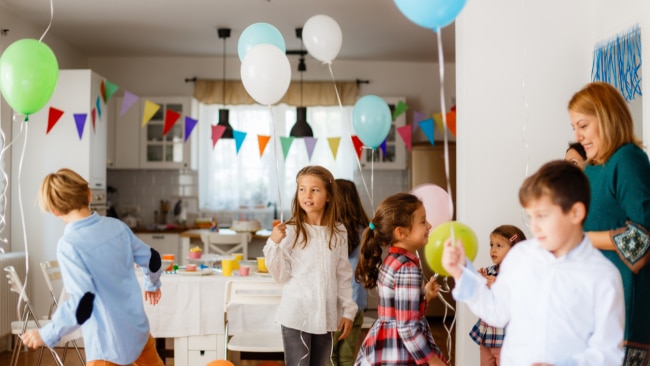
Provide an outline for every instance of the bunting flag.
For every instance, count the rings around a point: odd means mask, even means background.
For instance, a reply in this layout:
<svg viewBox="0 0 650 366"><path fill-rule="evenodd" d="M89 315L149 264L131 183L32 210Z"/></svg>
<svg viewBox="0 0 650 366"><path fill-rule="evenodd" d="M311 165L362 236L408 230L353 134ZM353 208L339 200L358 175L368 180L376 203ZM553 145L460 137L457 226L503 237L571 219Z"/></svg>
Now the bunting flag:
<svg viewBox="0 0 650 366"><path fill-rule="evenodd" d="M392 120L394 121L402 114L406 112L409 108L407 104L400 100L397 104L394 111L393 110Z"/></svg>
<svg viewBox="0 0 650 366"><path fill-rule="evenodd" d="M380 146L379 146L382 152L382 156L386 156L387 140L388 139L384 140Z"/></svg>
<svg viewBox="0 0 650 366"><path fill-rule="evenodd" d="M434 126L433 119L429 119L419 122L420 128L424 133L428 139L431 145L435 145L434 134ZM444 129L443 132L444 134Z"/></svg>
<svg viewBox="0 0 650 366"><path fill-rule="evenodd" d="M226 129L226 127L222 125L212 125L211 128L212 147L214 148L217 142L223 135Z"/></svg>
<svg viewBox="0 0 650 366"><path fill-rule="evenodd" d="M128 109L130 109L139 98L138 96L128 91L125 91L123 97L121 109L120 116L124 115Z"/></svg>
<svg viewBox="0 0 650 366"><path fill-rule="evenodd" d="M449 112L446 115L447 122L447 126L455 138L456 136L456 113L455 109L451 109L453 110Z"/></svg>
<svg viewBox="0 0 650 366"><path fill-rule="evenodd" d="M435 123L435 127L442 133L444 133L445 129L443 122L442 114L440 113L434 113L432 116L433 120Z"/></svg>
<svg viewBox="0 0 650 366"><path fill-rule="evenodd" d="M74 115L73 113L78 134L80 141L82 138L86 120L87 118L87 114L83 113L75 113Z"/></svg>
<svg viewBox="0 0 650 366"><path fill-rule="evenodd" d="M96 110L94 107L91 111L91 116L93 129L93 133L95 133L96 129Z"/></svg>
<svg viewBox="0 0 650 366"><path fill-rule="evenodd" d="M425 119L426 119L426 115L423 113L416 111L413 112L413 117L412 132L416 132L419 126L419 122Z"/></svg>
<svg viewBox="0 0 650 366"><path fill-rule="evenodd" d="M410 152L412 147L412 131L411 127L406 125L404 126L397 127L397 131L403 140L405 144L408 151Z"/></svg>
<svg viewBox="0 0 650 366"><path fill-rule="evenodd" d="M104 101L104 103L108 103L108 102L113 95L119 88L117 85L107 80L103 80L101 85L102 89L101 88L102 97Z"/></svg>
<svg viewBox="0 0 650 366"><path fill-rule="evenodd" d="M185 127L184 142L187 142L188 139L198 122L199 121L188 116L186 116L185 119Z"/></svg>
<svg viewBox="0 0 650 366"><path fill-rule="evenodd" d="M98 96L96 100L96 107L99 120L100 119L101 119L102 114L101 107L101 100L99 96Z"/></svg>
<svg viewBox="0 0 650 366"><path fill-rule="evenodd" d="M239 153L241 147L244 141L247 134L246 132L241 131L233 130L233 138L235 139L236 145L236 153Z"/></svg>
<svg viewBox="0 0 650 366"><path fill-rule="evenodd" d="M310 162L314 151L314 150L317 140L317 138L305 136L304 139L305 145L307 149L308 155L308 159Z"/></svg>
<svg viewBox="0 0 650 366"><path fill-rule="evenodd" d="M105 102L106 102L105 89L105 81L103 80L102 79L99 90L101 96L104 101Z"/></svg>
<svg viewBox="0 0 650 366"><path fill-rule="evenodd" d="M50 130L54 127L64 113L62 110L52 107L49 108L48 119L48 123L47 127L46 134L49 134Z"/></svg>
<svg viewBox="0 0 650 366"><path fill-rule="evenodd" d="M271 137L272 136L264 135L258 135L258 142L260 157L262 157L266 147Z"/></svg>
<svg viewBox="0 0 650 366"><path fill-rule="evenodd" d="M336 161L338 149L340 144L340 137L329 137L328 140L328 142L330 149L332 152L334 158Z"/></svg>
<svg viewBox="0 0 650 366"><path fill-rule="evenodd" d="M283 152L284 159L286 160L288 153L293 142L295 138L291 136L287 137L280 137L281 144Z"/></svg>
<svg viewBox="0 0 650 366"><path fill-rule="evenodd" d="M166 136L167 134L172 128L178 120L180 118L181 114L175 111L174 111L167 109L165 115L164 121L163 136Z"/></svg>
<svg viewBox="0 0 650 366"><path fill-rule="evenodd" d="M358 158L360 159L363 146L363 144L356 134L351 137L355 152L356 152Z"/></svg>
<svg viewBox="0 0 650 366"><path fill-rule="evenodd" d="M161 107L160 105L152 102L148 100L145 100L144 110L143 113L142 118L141 127L143 127L152 119L155 114Z"/></svg>

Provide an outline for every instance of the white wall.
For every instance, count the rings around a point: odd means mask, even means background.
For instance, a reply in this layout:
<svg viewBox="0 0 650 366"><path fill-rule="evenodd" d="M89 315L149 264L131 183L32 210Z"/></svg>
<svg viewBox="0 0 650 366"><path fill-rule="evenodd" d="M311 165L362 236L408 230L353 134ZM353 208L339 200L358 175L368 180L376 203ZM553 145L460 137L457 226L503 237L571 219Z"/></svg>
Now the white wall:
<svg viewBox="0 0 650 366"><path fill-rule="evenodd" d="M648 40L650 36L644 26L650 13L650 6L641 1L590 0L568 1L554 0L546 1L497 0L493 1L470 1L456 21L458 130L457 157L458 219L472 227L479 238L479 252L474 265L481 266L491 264L487 253L489 232L500 224L515 224L529 233L522 220L523 212L518 203L518 189L524 178L538 169L544 162L563 157L567 142L573 139L566 109L569 98L590 80L593 48L598 41L606 40L639 22L642 32L644 59L648 59ZM467 335L476 319L464 305L458 305L455 365L475 365L479 363L478 348ZM644 134L649 136L646 112Z"/></svg>

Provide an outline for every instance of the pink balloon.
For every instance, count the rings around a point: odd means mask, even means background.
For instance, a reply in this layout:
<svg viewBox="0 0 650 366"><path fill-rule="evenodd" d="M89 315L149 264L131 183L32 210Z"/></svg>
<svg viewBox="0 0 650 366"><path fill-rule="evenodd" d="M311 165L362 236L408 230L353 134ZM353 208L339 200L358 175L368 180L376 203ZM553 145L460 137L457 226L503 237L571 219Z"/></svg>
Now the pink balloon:
<svg viewBox="0 0 650 366"><path fill-rule="evenodd" d="M423 203L425 209L427 220L432 226L434 228L443 223L451 220L453 213L453 207L448 194L445 190L438 186L433 184L421 184L412 189L411 193L419 198Z"/></svg>

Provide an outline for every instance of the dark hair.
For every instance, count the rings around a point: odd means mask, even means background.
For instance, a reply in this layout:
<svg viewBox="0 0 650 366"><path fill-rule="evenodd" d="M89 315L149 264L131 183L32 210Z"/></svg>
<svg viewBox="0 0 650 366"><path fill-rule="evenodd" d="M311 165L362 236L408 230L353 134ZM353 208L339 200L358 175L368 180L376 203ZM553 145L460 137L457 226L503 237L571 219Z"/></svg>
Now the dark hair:
<svg viewBox="0 0 650 366"><path fill-rule="evenodd" d="M322 166L306 166L297 173L296 180L298 182L300 178L307 175L316 177L321 180L325 187L328 199L324 209L323 220L321 224L329 228L329 248L332 249L332 240L337 230L336 225L338 217L337 200L337 192L332 173ZM288 223L295 225L297 234L291 248L295 248L299 238L302 238L302 248L306 247L308 238L308 233L304 226L306 214L299 204L298 197L299 184L297 184L296 189L292 203L292 216Z"/></svg>
<svg viewBox="0 0 650 366"><path fill-rule="evenodd" d="M364 210L356 187L354 183L348 180L342 179L336 179L336 183L339 201L337 203L339 210L339 220L345 227L347 231L348 243L348 256L360 245L359 230L368 227L369 221L367 214Z"/></svg>
<svg viewBox="0 0 650 366"><path fill-rule="evenodd" d="M500 236L504 238L510 242L511 247L520 242L526 240L526 236L518 227L511 225L501 225L492 231L491 235L496 235Z"/></svg>
<svg viewBox="0 0 650 366"><path fill-rule="evenodd" d="M586 152L584 148L581 144L577 142L572 142L574 143L569 143L568 147L566 151L567 152L572 149L576 151L582 158L582 159L586 161L587 159L587 157Z"/></svg>
<svg viewBox="0 0 650 366"><path fill-rule="evenodd" d="M589 182L586 176L580 168L569 162L562 160L555 160L545 164L534 174L525 179L519 191L519 199L522 206L526 207L532 200L536 200L545 195L550 198L553 203L561 207L563 212L566 213L572 208L574 204L580 202L585 206L585 211L588 212L590 201L590 189Z"/></svg>
<svg viewBox="0 0 650 366"><path fill-rule="evenodd" d="M356 281L362 283L366 289L370 289L376 287L376 283L379 275L379 271L382 261L382 247L388 247L394 243L393 233L396 227L411 228L413 219L413 214L418 208L423 207L422 203L416 196L406 193L397 193L386 198L379 204L374 217L371 221L374 228L367 228L364 232L362 239L359 262L355 271L355 277Z"/></svg>

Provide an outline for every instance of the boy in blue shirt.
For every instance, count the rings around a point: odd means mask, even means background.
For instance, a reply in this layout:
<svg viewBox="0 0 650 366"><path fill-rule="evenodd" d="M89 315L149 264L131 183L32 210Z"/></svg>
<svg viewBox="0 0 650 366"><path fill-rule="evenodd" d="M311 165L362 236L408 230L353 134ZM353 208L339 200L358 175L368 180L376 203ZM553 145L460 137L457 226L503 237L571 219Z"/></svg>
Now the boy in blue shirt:
<svg viewBox="0 0 650 366"><path fill-rule="evenodd" d="M52 347L60 341L61 337L74 331L81 325L84 340L87 365L123 365L127 364L165 366L155 349L155 342L150 333L148 320L145 313L139 286L134 269L134 263L140 267L144 275L144 299L155 306L160 298L161 257L159 253L138 239L126 225L117 219L103 217L91 212L89 208L91 193L87 181L70 169L61 169L55 173L47 175L41 185L39 200L41 209L60 218L67 224L57 246L57 258L60 265L64 287L70 295L69 299L59 307L53 316L52 321L40 329L27 331L22 336L23 341L28 347L35 348L45 345Z"/></svg>

